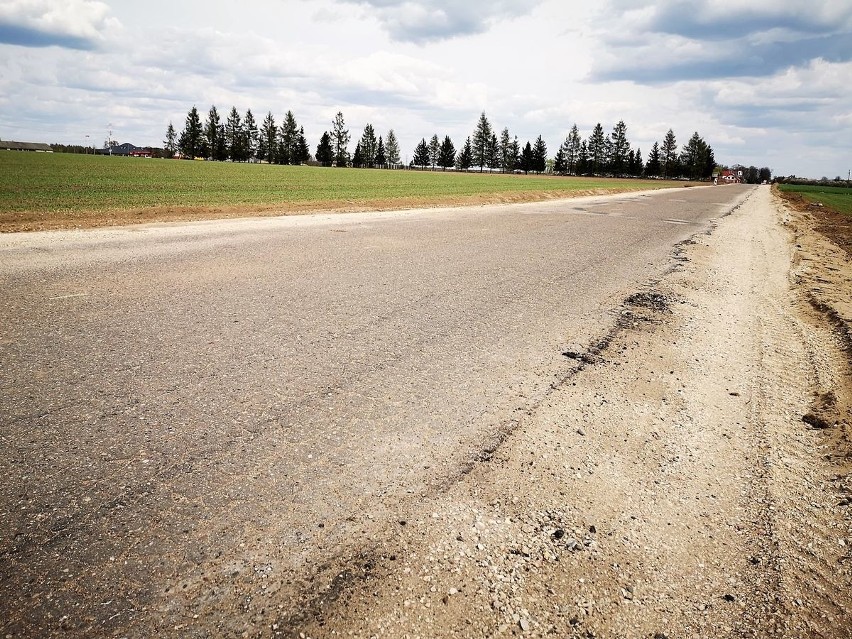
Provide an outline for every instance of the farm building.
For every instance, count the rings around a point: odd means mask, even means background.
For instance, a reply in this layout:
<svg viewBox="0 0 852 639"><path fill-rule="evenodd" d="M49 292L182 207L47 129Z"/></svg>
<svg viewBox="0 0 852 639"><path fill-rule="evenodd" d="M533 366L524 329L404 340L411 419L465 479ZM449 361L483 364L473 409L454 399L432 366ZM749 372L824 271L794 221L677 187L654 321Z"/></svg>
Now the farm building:
<svg viewBox="0 0 852 639"><path fill-rule="evenodd" d="M0 140L0 150L6 150L27 151L52 153L53 151L49 144L43 143L20 142L14 141L4 141Z"/></svg>

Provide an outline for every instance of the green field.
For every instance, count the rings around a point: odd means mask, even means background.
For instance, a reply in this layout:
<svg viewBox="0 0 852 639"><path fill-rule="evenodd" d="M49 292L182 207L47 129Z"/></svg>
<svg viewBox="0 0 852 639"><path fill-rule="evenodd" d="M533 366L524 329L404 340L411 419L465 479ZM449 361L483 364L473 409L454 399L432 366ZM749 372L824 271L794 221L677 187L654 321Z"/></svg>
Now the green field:
<svg viewBox="0 0 852 639"><path fill-rule="evenodd" d="M782 192L799 194L805 199L811 202L818 203L837 211L847 214L852 215L852 189L845 187L800 185L788 184L779 184L778 187Z"/></svg>
<svg viewBox="0 0 852 639"><path fill-rule="evenodd" d="M314 167L227 163L0 151L0 229L55 228L63 226L90 226L157 219L188 219L268 212L294 212L319 209L348 210L371 207L384 208L484 201L514 201L568 197L582 193L635 190L685 185L681 182L557 177L421 171L345 169Z"/></svg>

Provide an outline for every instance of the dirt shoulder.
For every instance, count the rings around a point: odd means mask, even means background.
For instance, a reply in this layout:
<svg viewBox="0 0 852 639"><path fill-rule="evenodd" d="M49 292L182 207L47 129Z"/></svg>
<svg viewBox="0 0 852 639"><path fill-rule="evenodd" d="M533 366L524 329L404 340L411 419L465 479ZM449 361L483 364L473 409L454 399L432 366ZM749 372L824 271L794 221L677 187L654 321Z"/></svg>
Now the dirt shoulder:
<svg viewBox="0 0 852 639"><path fill-rule="evenodd" d="M439 496L425 499L411 512L405 513L356 558L323 568L304 599L281 611L271 630L273 635L320 637L337 635L403 637L489 636L676 637L852 636L852 541L848 317L841 303L852 298L848 256L813 230L812 220L786 207L766 188L759 188L711 232L682 247L674 270L642 294L630 296L614 318L618 328L600 344L570 345L565 352L575 368L535 410L518 417L500 446L484 453L468 473Z"/></svg>

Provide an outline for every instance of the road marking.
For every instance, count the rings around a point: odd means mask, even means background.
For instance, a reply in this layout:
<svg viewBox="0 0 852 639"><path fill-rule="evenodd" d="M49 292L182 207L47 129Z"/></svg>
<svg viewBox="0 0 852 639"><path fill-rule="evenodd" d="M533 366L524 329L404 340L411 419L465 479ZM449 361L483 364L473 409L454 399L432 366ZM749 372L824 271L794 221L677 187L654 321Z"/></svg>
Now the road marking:
<svg viewBox="0 0 852 639"><path fill-rule="evenodd" d="M674 224L688 225L695 224L695 223L686 220L676 219L665 219L661 221Z"/></svg>

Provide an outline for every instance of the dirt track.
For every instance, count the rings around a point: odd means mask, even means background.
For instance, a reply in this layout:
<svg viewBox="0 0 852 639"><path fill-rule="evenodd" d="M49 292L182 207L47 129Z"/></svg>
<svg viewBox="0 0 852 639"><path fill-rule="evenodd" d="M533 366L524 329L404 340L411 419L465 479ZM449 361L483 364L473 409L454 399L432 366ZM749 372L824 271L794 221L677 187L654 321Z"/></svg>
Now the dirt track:
<svg viewBox="0 0 852 639"><path fill-rule="evenodd" d="M421 506L388 532L389 539L341 570L328 595L308 602L297 624L306 637L341 635L402 637L459 636L705 637L852 637L852 601L849 344L837 329L850 309L837 308L833 327L825 311L852 298L848 257L811 228L815 221L783 207L768 188L761 188L710 234L682 247L679 265L650 291L624 306L619 329L602 349L572 353L582 370L556 388L540 408L524 417L512 436L443 497ZM818 417L817 429L802 420L807 415Z"/></svg>

